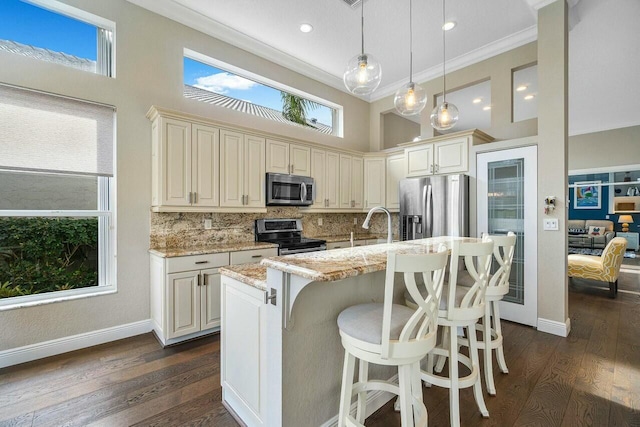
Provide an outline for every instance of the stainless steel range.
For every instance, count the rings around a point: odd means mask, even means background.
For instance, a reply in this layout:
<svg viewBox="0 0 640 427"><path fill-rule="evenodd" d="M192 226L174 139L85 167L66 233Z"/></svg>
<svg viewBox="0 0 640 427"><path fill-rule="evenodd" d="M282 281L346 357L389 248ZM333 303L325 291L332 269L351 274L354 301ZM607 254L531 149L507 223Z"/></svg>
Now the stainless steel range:
<svg viewBox="0 0 640 427"><path fill-rule="evenodd" d="M278 244L279 255L284 255L326 250L326 241L318 239L306 238L302 236L302 224L300 219L259 219L255 221L255 241L274 243Z"/></svg>

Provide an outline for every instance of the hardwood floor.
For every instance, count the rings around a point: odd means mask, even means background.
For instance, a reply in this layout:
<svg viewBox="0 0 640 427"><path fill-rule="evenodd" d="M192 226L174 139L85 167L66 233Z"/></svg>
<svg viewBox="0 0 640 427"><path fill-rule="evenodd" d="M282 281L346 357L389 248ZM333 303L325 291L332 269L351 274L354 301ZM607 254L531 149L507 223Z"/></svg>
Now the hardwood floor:
<svg viewBox="0 0 640 427"><path fill-rule="evenodd" d="M574 280L569 292L572 334L566 339L538 332L534 329L503 321L506 357L510 374L501 374L495 366L497 397L484 396L491 418L482 419L469 389L461 391L461 425L466 426L583 426L640 426L640 274L622 273L618 298L609 300L607 288L594 287L592 282ZM0 370L0 426L170 426L191 425L225 427L238 425L221 403L219 352L220 340L216 335L163 350L151 333L136 337ZM433 387L423 391L431 426L445 426L449 424L448 391ZM399 416L389 403L367 419L367 426L400 426Z"/></svg>

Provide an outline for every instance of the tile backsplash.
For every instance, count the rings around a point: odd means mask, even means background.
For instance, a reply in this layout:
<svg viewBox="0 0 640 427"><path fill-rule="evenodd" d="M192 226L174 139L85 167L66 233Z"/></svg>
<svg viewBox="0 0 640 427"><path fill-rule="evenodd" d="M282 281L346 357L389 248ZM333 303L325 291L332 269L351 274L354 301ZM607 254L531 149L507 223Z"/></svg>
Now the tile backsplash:
<svg viewBox="0 0 640 427"><path fill-rule="evenodd" d="M303 222L303 234L308 237L331 235L347 235L351 232L362 234L369 233L387 235L387 219L385 213L377 213L373 215L370 229L365 231L361 226L366 217L366 213L302 213L298 207L267 207L267 213L256 214L248 213L159 213L151 212L151 223L150 248L180 248L221 243L231 243L254 240L254 220L261 218L301 218ZM392 214L392 224L394 236L398 234L398 214ZM204 229L204 219L212 219L212 227L209 231ZM319 226L318 221L321 217L323 225Z"/></svg>

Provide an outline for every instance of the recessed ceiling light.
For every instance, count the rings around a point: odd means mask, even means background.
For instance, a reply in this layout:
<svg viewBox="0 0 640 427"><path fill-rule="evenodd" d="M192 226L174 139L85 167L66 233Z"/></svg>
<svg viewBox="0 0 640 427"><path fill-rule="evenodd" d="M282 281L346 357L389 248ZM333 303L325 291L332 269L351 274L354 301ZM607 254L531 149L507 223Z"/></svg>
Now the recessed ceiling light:
<svg viewBox="0 0 640 427"><path fill-rule="evenodd" d="M313 30L313 26L312 25L307 23L304 23L300 25L300 31L304 33L308 33L312 31Z"/></svg>
<svg viewBox="0 0 640 427"><path fill-rule="evenodd" d="M491 110L491 106L484 106L483 109L485 111Z"/></svg>
<svg viewBox="0 0 640 427"><path fill-rule="evenodd" d="M520 92L526 90L528 86L526 85L519 85L518 87L517 85L516 91Z"/></svg>
<svg viewBox="0 0 640 427"><path fill-rule="evenodd" d="M531 94L524 97L525 100L530 100L534 98L535 96Z"/></svg>
<svg viewBox="0 0 640 427"><path fill-rule="evenodd" d="M482 102L482 98L476 98L471 101L475 104L481 103Z"/></svg>
<svg viewBox="0 0 640 427"><path fill-rule="evenodd" d="M456 22L452 21L448 21L443 24L442 29L445 31L449 31L453 29L456 25Z"/></svg>

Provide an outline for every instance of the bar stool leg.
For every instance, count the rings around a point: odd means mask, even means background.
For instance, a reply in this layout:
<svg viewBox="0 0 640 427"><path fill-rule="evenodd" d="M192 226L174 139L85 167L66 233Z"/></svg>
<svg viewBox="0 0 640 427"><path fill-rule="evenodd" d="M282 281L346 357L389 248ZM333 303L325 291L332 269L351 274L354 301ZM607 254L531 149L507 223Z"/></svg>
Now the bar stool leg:
<svg viewBox="0 0 640 427"><path fill-rule="evenodd" d="M423 402L423 394L421 376L420 366L420 362L415 362L417 363L412 364L410 374L412 382L412 394L413 398L419 402ZM418 411L418 407L414 404L414 421L418 422L420 415Z"/></svg>
<svg viewBox="0 0 640 427"><path fill-rule="evenodd" d="M451 336L456 337L456 335L452 332L450 327L444 327L443 330L442 341L444 349L448 350L451 354L452 349L451 344ZM441 373L444 367L446 361L446 357L442 356L438 356L436 365L434 369L436 373ZM457 349L457 337L456 340L456 347L452 347Z"/></svg>
<svg viewBox="0 0 640 427"><path fill-rule="evenodd" d="M492 337L491 310L494 303L487 301L485 305L485 314L483 324L484 366L484 371L487 389L488 393L494 397L496 394L495 386L493 376L493 362Z"/></svg>
<svg viewBox="0 0 640 427"><path fill-rule="evenodd" d="M459 377L458 354L455 350L457 347L457 334L452 331L448 331L449 366L450 392L450 423L451 427L460 427L459 410Z"/></svg>
<svg viewBox="0 0 640 427"><path fill-rule="evenodd" d="M366 405L367 391L362 392L358 393L357 408L356 418L358 422L363 424L366 416ZM359 361L359 382L364 383L368 381L368 362L361 359Z"/></svg>
<svg viewBox="0 0 640 427"><path fill-rule="evenodd" d="M473 370L476 370L477 374L477 379L473 387L475 399L482 416L486 418L489 417L489 413L484 401L482 390L481 378L479 368L479 358L475 324L473 324L468 327L469 342L470 346L469 348L471 361Z"/></svg>
<svg viewBox="0 0 640 427"><path fill-rule="evenodd" d="M345 349L345 355L343 371L343 375L341 389L341 399L340 401L338 427L345 427L346 416L349 414L352 394L353 383L353 379L355 368L355 356L351 354Z"/></svg>
<svg viewBox="0 0 640 427"><path fill-rule="evenodd" d="M495 325L495 330L498 338L502 338L501 324L501 320L499 310L499 304L497 300L496 302L492 302L493 310L493 317ZM508 374L508 368L505 360L503 346L502 341L497 348L497 359L501 372Z"/></svg>
<svg viewBox="0 0 640 427"><path fill-rule="evenodd" d="M398 367L399 375L400 400L401 412L401 423L402 427L414 426L414 417L412 405L412 388L413 380L411 377L412 372L411 365L402 365Z"/></svg>

